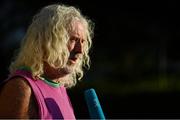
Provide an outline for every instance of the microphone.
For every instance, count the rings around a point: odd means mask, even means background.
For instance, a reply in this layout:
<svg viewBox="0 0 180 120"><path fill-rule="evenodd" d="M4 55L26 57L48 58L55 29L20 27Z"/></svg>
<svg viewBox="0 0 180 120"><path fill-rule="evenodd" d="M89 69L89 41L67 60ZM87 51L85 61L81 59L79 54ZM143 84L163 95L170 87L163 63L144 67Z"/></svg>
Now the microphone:
<svg viewBox="0 0 180 120"><path fill-rule="evenodd" d="M95 91L92 87L91 89L85 90L84 94L87 106L88 106L88 109L90 116L91 119L105 119L105 117L99 101Z"/></svg>

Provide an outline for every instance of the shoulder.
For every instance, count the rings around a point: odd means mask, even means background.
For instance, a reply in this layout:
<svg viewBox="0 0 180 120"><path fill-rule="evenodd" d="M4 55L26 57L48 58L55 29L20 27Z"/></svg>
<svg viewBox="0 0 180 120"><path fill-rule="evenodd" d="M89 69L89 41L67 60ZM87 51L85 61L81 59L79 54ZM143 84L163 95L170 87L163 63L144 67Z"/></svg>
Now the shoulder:
<svg viewBox="0 0 180 120"><path fill-rule="evenodd" d="M11 79L6 82L2 88L0 95L4 94L2 93L6 93L6 94L10 92L14 92L12 93L19 92L17 93L25 92L26 94L30 94L31 92L31 88L26 79L22 77L15 77Z"/></svg>
<svg viewBox="0 0 180 120"><path fill-rule="evenodd" d="M28 104L30 100L31 92L31 88L28 83L24 78L20 77L15 77L6 82L2 88L0 94L0 107L1 105L0 112L0 117L4 116L5 117L9 116L11 119L11 117L16 118L16 117L19 118L23 116L25 117L28 109Z"/></svg>

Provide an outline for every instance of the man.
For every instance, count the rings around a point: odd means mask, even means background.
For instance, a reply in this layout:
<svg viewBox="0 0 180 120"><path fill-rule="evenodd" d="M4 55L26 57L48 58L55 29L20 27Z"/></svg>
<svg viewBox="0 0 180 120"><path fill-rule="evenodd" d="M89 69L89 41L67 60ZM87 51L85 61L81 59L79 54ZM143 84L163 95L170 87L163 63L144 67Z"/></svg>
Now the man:
<svg viewBox="0 0 180 120"><path fill-rule="evenodd" d="M89 50L92 44L93 29L93 25L91 21L82 15L79 10L74 7L56 4L43 7L40 12L35 15L31 24L28 29L26 34L22 42L20 50L15 59L10 66L10 74L8 79L4 83L2 89L0 93L0 118L23 118L28 119L32 118L47 119L76 119L68 96L65 88L70 88L76 84L77 80L80 80L83 76L83 68L87 67L88 69L90 60L89 55Z"/></svg>

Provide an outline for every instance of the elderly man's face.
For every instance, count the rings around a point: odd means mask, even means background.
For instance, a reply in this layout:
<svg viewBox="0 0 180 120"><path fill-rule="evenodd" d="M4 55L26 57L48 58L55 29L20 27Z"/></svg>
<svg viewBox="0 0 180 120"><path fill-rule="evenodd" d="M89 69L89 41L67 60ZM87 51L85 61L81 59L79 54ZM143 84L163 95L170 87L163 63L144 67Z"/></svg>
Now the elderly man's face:
<svg viewBox="0 0 180 120"><path fill-rule="evenodd" d="M67 66L66 66L63 68L56 68L52 66L51 67L48 63L44 62L44 72L47 77L51 79L55 79L58 78L63 77L73 72L75 67L76 67L76 64L79 58L80 59L82 57L83 53L83 48L85 37L84 26L78 21L74 21L76 22L73 22L71 31L69 31L70 38L68 42L68 44L67 46L70 53L70 55L68 59Z"/></svg>
<svg viewBox="0 0 180 120"><path fill-rule="evenodd" d="M68 64L73 65L77 62L78 58L79 60L81 56L82 58L83 51L83 47L85 39L84 28L84 26L79 21L75 21L72 23L72 27L71 31L69 31L70 38L68 43L68 47L70 54L68 61Z"/></svg>

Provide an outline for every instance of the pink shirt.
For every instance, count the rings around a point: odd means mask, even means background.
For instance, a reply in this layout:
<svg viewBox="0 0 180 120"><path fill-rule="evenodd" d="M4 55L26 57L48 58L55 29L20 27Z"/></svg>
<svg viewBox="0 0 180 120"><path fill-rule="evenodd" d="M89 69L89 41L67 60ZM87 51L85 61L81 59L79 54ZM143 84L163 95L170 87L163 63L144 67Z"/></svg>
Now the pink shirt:
<svg viewBox="0 0 180 120"><path fill-rule="evenodd" d="M48 84L44 81L39 79L38 80L34 80L31 75L31 72L24 70L17 70L10 78L17 76L20 76L26 79L30 85L33 91L37 101L39 110L39 118L42 119L75 119L75 117L73 109L69 98L67 94L66 88L63 86L55 87Z"/></svg>

